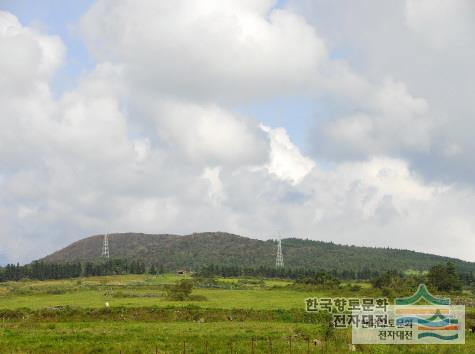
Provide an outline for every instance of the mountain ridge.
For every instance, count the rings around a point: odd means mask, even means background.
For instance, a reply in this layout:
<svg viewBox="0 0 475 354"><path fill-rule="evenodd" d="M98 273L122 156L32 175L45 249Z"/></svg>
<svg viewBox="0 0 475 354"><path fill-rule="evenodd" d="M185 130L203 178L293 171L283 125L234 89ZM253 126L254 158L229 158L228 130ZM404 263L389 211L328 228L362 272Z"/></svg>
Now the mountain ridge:
<svg viewBox="0 0 475 354"><path fill-rule="evenodd" d="M275 266L276 244L275 240L260 240L224 232L205 232L186 235L167 234L117 233L109 235L110 258L141 260L147 264L159 264L170 270L185 267L196 269L210 264L233 265L254 268L262 266L269 267ZM453 258L408 250L335 244L331 242L317 241L305 239L289 238L282 240L284 262L287 267L294 268L302 267L316 269L335 270L339 271L368 269L381 271L394 269L402 271L411 270L424 271L437 264L453 262L459 270L467 272L475 271L475 263ZM96 261L100 259L103 239L103 235L93 235L77 241L41 259L46 262Z"/></svg>

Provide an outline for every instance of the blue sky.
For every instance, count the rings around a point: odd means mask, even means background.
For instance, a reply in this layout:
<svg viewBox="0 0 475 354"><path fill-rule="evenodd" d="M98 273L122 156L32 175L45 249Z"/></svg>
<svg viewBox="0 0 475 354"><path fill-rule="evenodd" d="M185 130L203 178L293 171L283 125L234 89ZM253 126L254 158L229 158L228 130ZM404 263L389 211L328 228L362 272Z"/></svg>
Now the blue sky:
<svg viewBox="0 0 475 354"><path fill-rule="evenodd" d="M83 75L93 70L96 63L94 59L89 53L77 27L79 21L81 17L95 1L91 0L66 1L60 0L33 1L29 0L0 0L0 9L11 12L17 16L23 25L31 26L49 34L60 36L66 47L66 57L62 66L55 74L51 82L51 88L56 96L73 89L77 84L78 79ZM281 126L285 127L293 142L297 144L303 151L310 152L310 143L312 136L309 127L315 125L315 119L326 114L323 103L318 103L313 99L302 97L279 97L254 103L239 105L236 109L243 114L250 116L266 125L274 127ZM274 7L283 8L288 0L278 0Z"/></svg>
<svg viewBox="0 0 475 354"><path fill-rule="evenodd" d="M0 50L8 55L0 58L0 261L29 261L88 235L116 231L178 233L221 230L262 239L276 233L341 243L414 249L474 260L471 250L475 245L475 223L471 212L475 207L474 119L475 72L471 69L475 60L475 3L470 0L439 0L442 11L432 11L432 0L377 1L280 0L272 3L267 0L239 1L161 1L103 0L89 12L93 1L27 0L0 0ZM59 36L67 52L61 63L62 46L55 36ZM259 129L260 121L271 129Z"/></svg>
<svg viewBox="0 0 475 354"><path fill-rule="evenodd" d="M58 0L30 1L28 0L0 0L0 8L15 14L23 25L31 26L49 34L60 36L66 47L67 51L63 66L55 75L51 84L52 88L57 96L66 90L70 90L76 85L78 77L94 68L95 63L92 57L90 56L77 28L77 24L80 18L94 2L93 0L64 1Z"/></svg>

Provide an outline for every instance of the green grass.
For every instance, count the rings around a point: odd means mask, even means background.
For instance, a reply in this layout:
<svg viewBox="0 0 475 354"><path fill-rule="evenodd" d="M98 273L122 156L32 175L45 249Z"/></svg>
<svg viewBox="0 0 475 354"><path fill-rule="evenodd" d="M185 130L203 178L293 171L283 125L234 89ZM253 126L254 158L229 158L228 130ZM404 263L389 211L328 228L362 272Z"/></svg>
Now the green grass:
<svg viewBox="0 0 475 354"><path fill-rule="evenodd" d="M266 281L266 288L255 287L255 289L243 290L209 289L195 289L192 294L204 296L208 301L171 301L166 299L162 285L174 283L177 279L184 279L173 275L153 276L116 276L87 278L80 280L48 281L42 282L38 281L22 283L7 283L0 285L0 289L11 289L3 292L4 296L0 296L0 309L8 308L9 309L25 308L37 309L58 306L92 307L93 308L104 307L106 302L113 306L127 306L131 307L146 306L180 306L193 304L208 308L225 308L280 309L303 308L305 297L322 295L314 292L298 292L283 288L290 283L288 281L270 280ZM122 298L110 295L119 292L140 295L150 295L150 297L126 297ZM51 293L52 289L65 292L59 294ZM225 282L238 282L238 279L226 279Z"/></svg>
<svg viewBox="0 0 475 354"><path fill-rule="evenodd" d="M130 321L126 323L112 322L38 323L5 324L0 330L0 351L5 352L21 353L30 351L38 352L103 353L119 352L126 353L154 353L156 347L163 353L179 353L183 348L184 342L188 353L204 353L207 344L209 353L228 353L233 345L233 352L250 352L253 338L256 353L267 353L271 344L275 353L283 353L289 347L289 337L291 337L294 352L303 352L307 347L307 338L322 337L316 325L271 323L265 322L247 322L235 323L231 322L217 323L155 323ZM345 334L343 342L333 341L327 345L327 349L340 350L346 349L348 339Z"/></svg>
<svg viewBox="0 0 475 354"><path fill-rule="evenodd" d="M368 283L358 283L363 287L359 293L353 293L346 289L329 291L297 291L288 287L291 282L284 280L265 280L263 284L243 281L237 278L219 279L219 285L236 287L232 289L217 289L199 288L193 290L193 294L205 297L206 301L171 301L166 298L164 286L186 277L167 274L158 276L142 275L110 276L54 281L27 281L0 283L0 327L0 353L120 353L155 353L156 348L162 353L183 353L183 342L186 347L186 353L205 353L205 346L208 342L208 353L237 353L251 353L251 345L254 337L254 353L269 353L269 345L272 341L273 353L289 353L289 337L292 342L292 353L307 353L308 339L322 341L322 346L310 346L310 353L347 353L351 338L350 330L328 331L325 322L301 317L306 297L338 296L342 297L359 296L371 290ZM475 353L475 336L467 331L466 344L462 346L447 345L433 346L418 345L412 346L356 346L357 351L363 353ZM466 312L472 317L475 312L474 308L469 307ZM71 306L65 310L44 309ZM104 309L107 301L111 309Z"/></svg>
<svg viewBox="0 0 475 354"><path fill-rule="evenodd" d="M104 307L106 302L111 306L124 306L128 307L149 306L182 306L192 304L207 308L221 308L228 309L237 308L260 309L273 309L280 308L284 309L303 308L305 297L320 295L310 292L298 292L287 290L276 291L272 290L232 290L210 289L198 289L193 291L193 295L201 295L206 297L207 301L171 301L166 299L162 291L134 290L133 294L154 295L162 297L127 297L121 298L107 296L105 291L91 290L82 290L74 292L56 295L52 294L45 294L12 296L0 299L0 308L16 309L25 307L35 309L58 306L72 306L97 308Z"/></svg>
<svg viewBox="0 0 475 354"><path fill-rule="evenodd" d="M96 321L92 322L68 322L48 323L23 321L19 323L5 323L0 328L0 353L120 353L155 353L156 348L161 353L182 353L184 343L188 353L205 353L206 342L208 346L208 353L231 353L231 345L234 353L251 353L252 340L254 339L254 353L270 353L270 344L274 353L290 353L290 339L293 353L307 353L308 345L307 337L310 339L310 353L347 353L352 339L348 330L335 331L333 336L318 346L313 345L313 339L323 340L324 335L320 327L310 324L293 324L269 322L234 322L200 323L181 322L171 323L129 321L125 322ZM355 346L358 352L373 353L473 353L475 349L475 337L469 333L466 345L431 346L427 345L404 346L400 345L374 346Z"/></svg>

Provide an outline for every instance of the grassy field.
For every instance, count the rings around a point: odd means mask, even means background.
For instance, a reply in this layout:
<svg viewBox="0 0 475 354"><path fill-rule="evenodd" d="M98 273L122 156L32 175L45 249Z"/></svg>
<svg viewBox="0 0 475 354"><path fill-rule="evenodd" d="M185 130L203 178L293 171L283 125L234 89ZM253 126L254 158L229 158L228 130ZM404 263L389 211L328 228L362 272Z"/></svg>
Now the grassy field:
<svg viewBox="0 0 475 354"><path fill-rule="evenodd" d="M272 280L266 281L264 287L253 287L249 289L195 289L192 294L204 296L207 301L170 301L165 296L163 285L172 284L180 278L170 275L151 277L134 276L100 277L89 278L80 280L11 282L0 284L0 308L7 308L11 309L26 308L37 309L56 306L75 306L93 308L103 307L107 301L111 306L137 307L142 306L181 306L189 304L194 304L201 307L230 309L234 308L271 309L282 308L280 309L303 308L305 298L310 296L321 295L314 292L298 292L284 289L290 283L286 281ZM239 279L225 279L223 283L237 283Z"/></svg>
<svg viewBox="0 0 475 354"><path fill-rule="evenodd" d="M466 345L412 346L361 346L351 347L351 334L349 330L332 330L324 319L303 313L304 299L311 296L357 296L373 291L366 283L359 292L353 293L348 290L318 291L298 291L289 287L290 282L281 280L249 281L241 279L224 279L219 281L220 288L198 288L193 290L193 295L199 295L200 301L170 301L165 295L164 286L184 278L173 275L150 276L146 275L96 277L56 281L25 281L0 283L0 353L230 353L346 353L353 349L357 352L370 353L475 353L475 336L467 332Z"/></svg>

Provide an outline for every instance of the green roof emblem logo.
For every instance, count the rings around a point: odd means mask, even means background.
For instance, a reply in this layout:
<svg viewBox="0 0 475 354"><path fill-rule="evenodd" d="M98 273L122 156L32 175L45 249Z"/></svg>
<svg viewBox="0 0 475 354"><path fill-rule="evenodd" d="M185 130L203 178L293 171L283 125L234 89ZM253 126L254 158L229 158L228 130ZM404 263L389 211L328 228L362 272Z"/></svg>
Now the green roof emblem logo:
<svg viewBox="0 0 475 354"><path fill-rule="evenodd" d="M395 298L395 305L412 305L418 303L422 299L430 304L435 305L450 305L450 298L442 298L433 296L428 290L425 284L420 284L416 292L412 296L399 298Z"/></svg>

